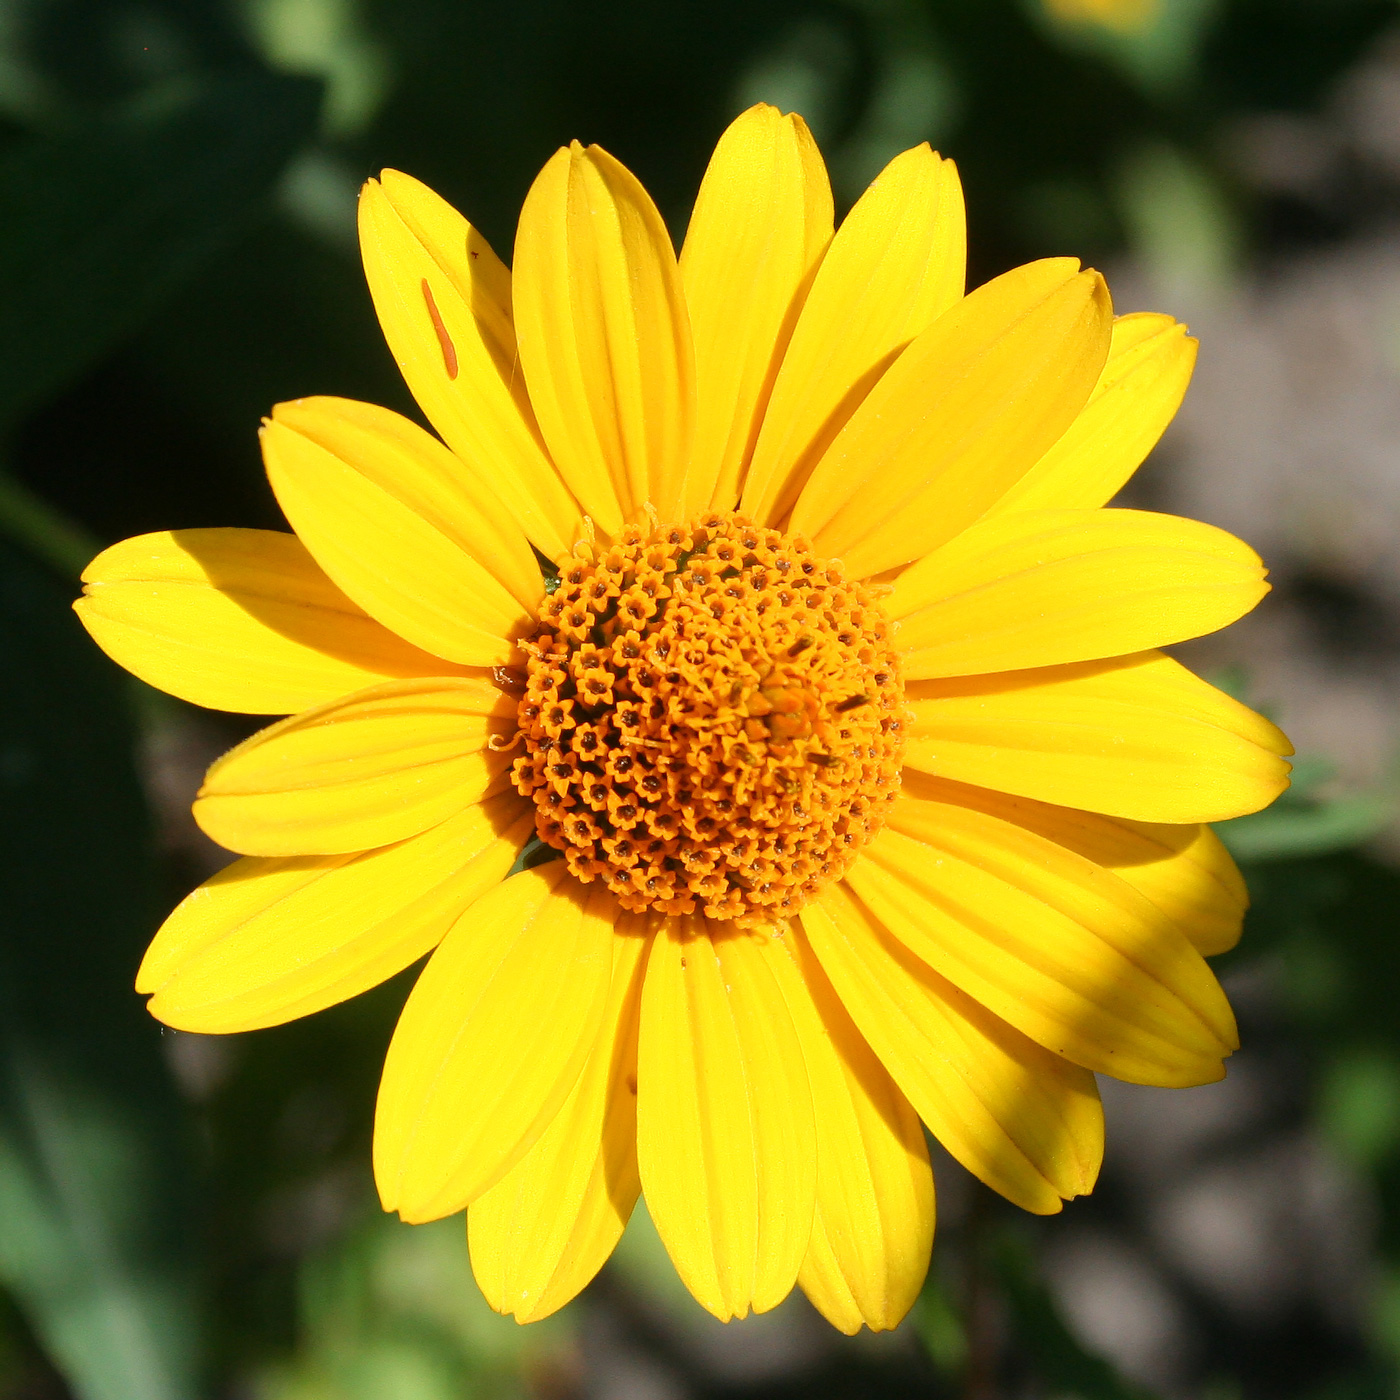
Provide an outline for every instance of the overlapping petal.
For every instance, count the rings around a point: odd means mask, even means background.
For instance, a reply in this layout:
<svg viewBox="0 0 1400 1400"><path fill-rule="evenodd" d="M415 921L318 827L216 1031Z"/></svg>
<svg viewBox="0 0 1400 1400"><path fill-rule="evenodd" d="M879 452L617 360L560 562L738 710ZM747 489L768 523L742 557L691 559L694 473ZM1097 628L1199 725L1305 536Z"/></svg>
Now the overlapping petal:
<svg viewBox="0 0 1400 1400"><path fill-rule="evenodd" d="M417 649L381 625L336 587L293 534L253 529L198 529L148 534L123 541L100 553L83 572L84 596L73 605L88 631L110 657L149 684L196 704L244 713L285 715L390 678L458 673L461 668Z"/></svg>
<svg viewBox="0 0 1400 1400"><path fill-rule="evenodd" d="M262 730L212 764L194 807L195 820L215 841L243 854L275 856L358 852L416 835L484 797L509 766L508 756L489 751L488 744L513 719L514 703L489 681L472 677L388 682L306 711Z"/></svg>
<svg viewBox="0 0 1400 1400"><path fill-rule="evenodd" d="M679 1274L698 1301L721 1320L769 1310L790 1292L809 1243L816 1194L816 1127L801 1045L778 978L783 950L772 947L772 937L727 929L713 937L704 920L668 920L655 935L643 990L639 1061L638 1157L649 1212Z"/></svg>
<svg viewBox="0 0 1400 1400"><path fill-rule="evenodd" d="M397 171L387 170L362 188L358 209L360 244L368 285L387 342L409 388L433 426L470 471L488 480L520 527L545 554L558 561L573 547L578 507L544 450L519 367L512 315L510 274L477 229L425 185Z"/></svg>
<svg viewBox="0 0 1400 1400"><path fill-rule="evenodd" d="M401 416L375 406L342 399L314 398L278 405L262 432L264 460L277 500L304 544L330 577L367 612L418 647L452 661L481 666L505 663L542 590L542 578L524 533L506 514L489 486L428 433Z"/></svg>
<svg viewBox="0 0 1400 1400"><path fill-rule="evenodd" d="M798 1282L814 1305L839 1329L852 1335L863 1324L876 1331L895 1328L916 1300L926 1275L934 1230L934 1185L922 1127L912 1107L856 1029L805 941L791 934L774 945L787 953L787 960L773 959L799 1039L812 1092L817 1136L817 1207Z"/></svg>
<svg viewBox="0 0 1400 1400"><path fill-rule="evenodd" d="M1124 849L1112 866L1118 876L1132 885L1177 922L1201 954L1209 957L1229 951L1238 943L1250 898L1242 875L1222 841L1208 825L1180 826L1148 823L1122 823L1134 846L1130 853Z"/></svg>
<svg viewBox="0 0 1400 1400"><path fill-rule="evenodd" d="M860 198L840 226L814 280L779 370L742 491L742 511L763 523L775 524L790 512L805 481L839 431L904 347L962 296L965 281L966 227L962 193L955 166L923 145L895 157Z"/></svg>
<svg viewBox="0 0 1400 1400"><path fill-rule="evenodd" d="M1091 860L1003 817L958 804L954 788L905 793L882 832L847 876L847 883L874 917L936 971L1036 1042L1084 1067L1133 1082L1178 1086L1208 1082L1223 1077L1222 1059L1238 1046L1233 1018L1219 983L1184 934L1142 894Z"/></svg>
<svg viewBox="0 0 1400 1400"><path fill-rule="evenodd" d="M494 1185L472 1203L468 1216L468 1235L475 1278L491 1306L523 1323L546 1317L577 1296L607 1260L627 1223L640 1192L636 1146L637 1042L642 982L650 942L642 916L623 916L612 942L612 974L607 1011L585 1067L567 1100L529 1152Z"/></svg>
<svg viewBox="0 0 1400 1400"><path fill-rule="evenodd" d="M790 528L809 537L819 555L842 558L852 577L868 577L924 556L971 524L1063 434L1086 403L1105 362L1111 334L1111 305L1103 279L1069 259L1051 259L1017 268L970 293L914 340L876 384L820 458L793 511Z"/></svg>
<svg viewBox="0 0 1400 1400"><path fill-rule="evenodd" d="M137 991L152 994L147 1009L162 1022L183 1030L220 1034L279 1024L350 998L397 973L433 948L464 909L504 878L533 827L532 816L513 793L467 809L419 835L376 850L338 856L249 857L234 863L195 890L177 907L155 936L137 975Z"/></svg>
<svg viewBox="0 0 1400 1400"><path fill-rule="evenodd" d="M956 803L1028 829L1114 873L1152 901L1206 957L1226 951L1237 943L1249 902L1244 880L1227 850L1209 826L1137 822L1032 800L906 770L903 779L904 794L917 799Z"/></svg>
<svg viewBox="0 0 1400 1400"><path fill-rule="evenodd" d="M1115 319L1109 357L1087 405L1065 433L1028 472L1021 476L990 509L993 513L1046 509L1092 509L1106 504L1123 486L1155 446L1182 403L1195 363L1198 343L1172 317L1153 313L1135 313Z"/></svg>
<svg viewBox="0 0 1400 1400"><path fill-rule="evenodd" d="M914 719L904 761L920 771L1048 802L1147 822L1186 823L1221 820L1263 808L1287 786L1289 742L1274 725L1159 653L1147 652L1110 660L977 677L911 682L906 691Z"/></svg>
<svg viewBox="0 0 1400 1400"><path fill-rule="evenodd" d="M482 1195L528 1152L569 1096L597 1039L606 1012L612 965L612 930L618 911L607 892L587 894L570 881L560 861L515 874L472 906L445 936L409 996L388 1051L377 1104L374 1143L375 1173L382 1204L410 1223L453 1214Z"/></svg>
<svg viewBox="0 0 1400 1400"><path fill-rule="evenodd" d="M1131 510L1083 510L998 514L973 526L899 575L884 611L900 625L906 679L926 679L1024 669L1117 656L1201 636L1225 626L1251 609L1267 591L1262 564L1254 551L1224 530L1178 517Z"/></svg>
<svg viewBox="0 0 1400 1400"><path fill-rule="evenodd" d="M659 212L635 176L605 151L575 143L548 161L527 195L518 226L514 262L515 319L522 368L543 436L563 477L586 512L610 535L626 520L640 521L648 501L665 520L678 520L694 433L695 375L690 326L673 248Z"/></svg>
<svg viewBox="0 0 1400 1400"><path fill-rule="evenodd" d="M737 501L778 370L817 265L833 234L831 187L820 154L803 120L761 103L736 118L718 142L697 197L679 263L694 341L697 391L697 428L681 514L684 519L708 507L731 510Z"/></svg>
<svg viewBox="0 0 1400 1400"><path fill-rule="evenodd" d="M935 1137L974 1175L1015 1203L1039 1215L1058 1212L1064 1199L1089 1192L1097 1176L1103 1149L1102 1109L1092 1074L1037 1045L953 986L911 953L878 922L844 884L821 893L801 910L800 923L832 984L857 1027Z"/></svg>

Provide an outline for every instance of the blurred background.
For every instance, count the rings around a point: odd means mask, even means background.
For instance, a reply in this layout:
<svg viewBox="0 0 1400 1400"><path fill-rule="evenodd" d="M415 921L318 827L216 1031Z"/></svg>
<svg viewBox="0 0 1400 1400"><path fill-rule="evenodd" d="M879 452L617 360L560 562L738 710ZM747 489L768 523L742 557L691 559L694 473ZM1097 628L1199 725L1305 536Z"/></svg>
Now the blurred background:
<svg viewBox="0 0 1400 1400"><path fill-rule="evenodd" d="M1043 1397L1047 1400L1377 1400L1400 1395L1400 3L1366 0L0 0L0 1399L14 1400L687 1400L691 1397ZM1199 371L1181 416L1126 498L1235 529L1266 555L1277 589L1245 624L1182 651L1183 659L1283 722L1304 754L1295 790L1271 812L1223 826L1256 900L1241 947L1222 962L1246 1042L1222 1085L1182 1092L1104 1085L1110 1144L1099 1191L1048 1221L1019 1216L940 1158L938 1244L926 1294L898 1333L843 1339L796 1297L770 1315L722 1328L687 1298L640 1208L616 1258L583 1297L549 1322L525 1329L488 1311L472 1283L460 1218L413 1229L377 1212L367 1146L377 1071L409 977L299 1024L227 1039L162 1032L130 989L142 947L169 906L227 859L193 828L187 806L206 763L257 726L140 692L89 644L69 609L79 568L103 544L154 528L281 525L260 469L255 429L276 400L326 392L412 409L378 333L356 258L353 211L359 182L392 164L451 198L508 255L520 199L552 149L574 137L604 144L643 177L679 237L711 146L731 116L760 98L807 115L846 207L893 153L926 139L959 162L969 199L973 283L1032 257L1074 253L1107 271L1119 310L1170 310L1202 337Z"/></svg>

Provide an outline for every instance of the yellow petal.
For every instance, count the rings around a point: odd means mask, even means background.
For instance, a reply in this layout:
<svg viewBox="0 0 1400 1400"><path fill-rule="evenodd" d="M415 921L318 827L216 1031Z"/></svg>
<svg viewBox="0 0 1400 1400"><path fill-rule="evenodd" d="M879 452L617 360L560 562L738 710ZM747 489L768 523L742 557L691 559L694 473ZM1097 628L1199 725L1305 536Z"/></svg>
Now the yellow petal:
<svg viewBox="0 0 1400 1400"><path fill-rule="evenodd" d="M906 792L891 811L890 822L847 875L847 883L875 918L937 972L1041 1045L1089 1069L1129 1081L1179 1087L1222 1078L1222 1059L1238 1046L1233 1016L1216 979L1182 932L1143 895L1090 859L996 815L960 805L946 789L936 797Z"/></svg>
<svg viewBox="0 0 1400 1400"><path fill-rule="evenodd" d="M967 237L962 193L955 166L923 145L893 159L845 218L817 272L776 379L743 488L742 510L763 523L777 523L790 511L814 466L870 389L909 342L963 296Z"/></svg>
<svg viewBox="0 0 1400 1400"><path fill-rule="evenodd" d="M574 144L548 161L527 196L518 225L514 267L516 323L521 363L543 436L564 478L583 507L606 533L615 534L624 520L639 521L647 501L667 520L677 520L694 431L695 391L691 334L673 248L659 212L634 175L603 150Z"/></svg>
<svg viewBox="0 0 1400 1400"><path fill-rule="evenodd" d="M613 938L611 987L607 1010L588 1061L568 1099L530 1151L495 1184L470 1205L468 1233L474 1275L491 1307L524 1323L550 1315L576 1296L606 1262L624 1229L640 1192L636 1147L637 1039L642 980L649 943L643 918L624 915Z"/></svg>
<svg viewBox="0 0 1400 1400"><path fill-rule="evenodd" d="M927 1271L934 1230L934 1185L922 1127L916 1114L851 1021L814 956L799 938L790 936L774 944L787 952L787 960L774 960L799 1038L812 1092L817 1136L817 1209L799 1280L810 1301L836 1326L851 1335L863 1323L876 1331L895 1328L919 1295Z"/></svg>
<svg viewBox="0 0 1400 1400"><path fill-rule="evenodd" d="M385 409L344 399L314 398L278 405L262 432L263 453L272 487L293 528L328 575L370 614L415 645L453 661L482 666L504 663L511 656L511 643L542 596L543 584L526 537L482 486L442 444L408 420Z"/></svg>
<svg viewBox="0 0 1400 1400"><path fill-rule="evenodd" d="M492 784L509 767L509 756L488 751L489 738L510 725L515 707L490 681L445 678L387 682L271 725L213 763L192 811L203 830L221 845L246 854L272 856L361 852L417 834L486 796Z"/></svg>
<svg viewBox="0 0 1400 1400"><path fill-rule="evenodd" d="M1221 529L1179 517L1136 511L1103 509L996 515L976 524L899 575L886 614L900 621L898 644L907 651L903 671L908 680L1015 670L1110 657L1162 646L1215 631L1248 612L1267 592L1262 563L1250 548Z"/></svg>
<svg viewBox="0 0 1400 1400"><path fill-rule="evenodd" d="M154 994L147 1008L158 1019L178 1029L214 1033L241 1031L283 1023L352 997L402 970L435 946L455 918L504 877L534 826L531 813L513 792L467 810L404 842L353 855L241 859L201 885L178 906L155 936L137 976L137 991Z"/></svg>
<svg viewBox="0 0 1400 1400"><path fill-rule="evenodd" d="M195 704L246 713L288 714L390 678L454 673L460 668L409 645L369 616L332 583L293 534L251 529L199 529L146 534L120 543L99 554L83 573L84 595L74 606L85 627L107 654L145 682Z"/></svg>
<svg viewBox="0 0 1400 1400"><path fill-rule="evenodd" d="M854 578L877 574L931 552L972 523L1063 433L1086 403L1103 366L1111 333L1111 306L1104 280L1095 272L1078 272L1074 260L1055 258L1016 269L972 292L913 341L865 399L818 462L793 511L791 529L810 537L819 555L841 557Z"/></svg>
<svg viewBox="0 0 1400 1400"><path fill-rule="evenodd" d="M1173 826L1164 824L1128 823L1127 827L1152 853L1151 859L1122 860L1112 868L1119 875L1175 920L1203 956L1213 956L1231 950L1239 941L1249 900L1245 883L1231 855L1210 826Z"/></svg>
<svg viewBox="0 0 1400 1400"><path fill-rule="evenodd" d="M833 212L829 181L817 148L802 118L760 103L737 118L720 138L700 188L679 262L694 338L697 390L697 423L695 445L682 514L686 518L706 508L733 510L775 379L816 266L832 236Z"/></svg>
<svg viewBox="0 0 1400 1400"><path fill-rule="evenodd" d="M935 1137L974 1175L1018 1205L1037 1214L1057 1213L1063 1200L1090 1191L1096 1178L1104 1147L1102 1111L1092 1074L1035 1044L954 987L908 951L878 923L843 884L830 888L803 908L800 922L834 988L858 1028Z"/></svg>
<svg viewBox="0 0 1400 1400"><path fill-rule="evenodd" d="M991 508L996 513L1027 510L1097 508L1111 499L1136 470L1160 438L1183 400L1196 360L1197 342L1171 317L1153 313L1134 313L1115 320L1109 357L1088 404L1063 435Z"/></svg>
<svg viewBox="0 0 1400 1400"><path fill-rule="evenodd" d="M1140 892L1172 919L1200 953L1210 957L1236 945L1249 902L1244 880L1222 843L1209 826L1134 822L952 782L905 769L902 788L908 796L960 804L1020 825L1110 870Z"/></svg>
<svg viewBox="0 0 1400 1400"><path fill-rule="evenodd" d="M643 991L639 1059L638 1155L648 1210L679 1274L697 1300L723 1321L772 1308L790 1292L809 1241L816 1189L815 1133L812 1102L799 1041L774 970L783 950L770 947L771 937L723 928L714 938L703 920L668 920L655 936Z"/></svg>
<svg viewBox="0 0 1400 1400"><path fill-rule="evenodd" d="M473 905L448 933L422 972L401 1014L386 1059L377 1105L374 1144L375 1175L384 1208L415 1224L454 1213L477 1199L526 1154L568 1098L597 1038L607 1007L616 905L606 892L586 894L558 860L513 876Z"/></svg>
<svg viewBox="0 0 1400 1400"><path fill-rule="evenodd" d="M360 244L368 284L385 337L409 387L430 422L468 470L487 480L524 533L549 557L560 560L572 549L579 509L544 450L519 368L512 317L510 274L481 235L454 209L420 182L396 171L387 170L363 187L358 205Z"/></svg>
<svg viewBox="0 0 1400 1400"><path fill-rule="evenodd" d="M920 771L1045 801L1148 822L1183 823L1222 820L1263 808L1287 786L1289 743L1275 726L1159 653L1147 652L1117 659L972 678L911 682L906 693L914 718L904 762Z"/></svg>

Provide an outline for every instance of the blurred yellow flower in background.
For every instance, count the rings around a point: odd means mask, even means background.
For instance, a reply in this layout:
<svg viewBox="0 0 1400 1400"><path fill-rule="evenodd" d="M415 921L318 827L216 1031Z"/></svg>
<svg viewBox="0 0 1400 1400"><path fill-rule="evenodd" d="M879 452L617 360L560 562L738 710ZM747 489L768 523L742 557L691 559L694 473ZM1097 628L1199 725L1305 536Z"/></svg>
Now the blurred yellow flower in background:
<svg viewBox="0 0 1400 1400"><path fill-rule="evenodd" d="M1162 0L1042 0L1043 5L1052 18L1063 22L1096 24L1106 28L1132 33L1149 28L1158 19Z"/></svg>
<svg viewBox="0 0 1400 1400"><path fill-rule="evenodd" d="M1233 946L1247 900L1240 876L1206 823L1261 809L1286 785L1288 742L1276 728L1155 649L1228 625L1267 591L1258 557L1224 531L1175 517L1105 508L1177 411L1196 344L1166 315L1114 317L1104 279L1067 258L1030 263L964 295L965 221L956 169L923 145L894 159L835 232L827 172L802 120L760 105L729 127L707 169L679 260L653 202L628 170L598 147L561 149L528 192L509 272L473 227L423 185L390 170L362 192L359 228L369 286L389 345L437 438L389 410L328 397L278 405L261 437L271 485L295 533L193 529L126 540L92 561L78 613L106 652L151 684L208 707L287 716L214 763L194 809L204 831L244 857L188 896L155 937L137 979L154 1015L179 1028L217 1033L273 1025L355 995L431 953L392 1038L378 1100L374 1156L382 1204L415 1222L467 1209L473 1269L492 1306L530 1321L575 1297L612 1252L640 1193L685 1284L720 1319L773 1308L796 1284L842 1330L894 1327L919 1293L934 1229L934 1197L923 1127L979 1178L1028 1210L1047 1214L1094 1185L1104 1138L1094 1072L1158 1086L1210 1082L1236 1044L1232 1011L1203 957Z"/></svg>

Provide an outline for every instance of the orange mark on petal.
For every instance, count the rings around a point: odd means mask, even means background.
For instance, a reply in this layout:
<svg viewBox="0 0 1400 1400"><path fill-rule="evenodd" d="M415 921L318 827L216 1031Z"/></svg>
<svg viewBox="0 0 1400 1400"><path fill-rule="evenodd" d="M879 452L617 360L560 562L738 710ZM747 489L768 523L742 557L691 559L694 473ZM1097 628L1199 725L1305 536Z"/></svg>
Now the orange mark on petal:
<svg viewBox="0 0 1400 1400"><path fill-rule="evenodd" d="M458 374L458 361L456 349L438 311L429 283L426 278L421 280L421 286L428 312L438 339L444 362L445 369L449 379L455 380Z"/></svg>

